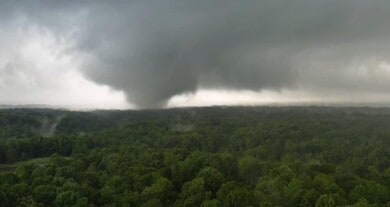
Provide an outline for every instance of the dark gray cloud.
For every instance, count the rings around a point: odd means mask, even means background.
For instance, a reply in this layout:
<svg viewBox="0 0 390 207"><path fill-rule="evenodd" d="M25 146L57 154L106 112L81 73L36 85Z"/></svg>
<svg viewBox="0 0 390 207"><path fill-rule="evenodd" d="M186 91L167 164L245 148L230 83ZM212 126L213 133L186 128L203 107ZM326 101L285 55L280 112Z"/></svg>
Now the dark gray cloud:
<svg viewBox="0 0 390 207"><path fill-rule="evenodd" d="M269 90L294 89L322 93L343 92L344 94L361 92L386 93L390 87L390 35L390 1L382 0L251 0L244 1L228 0L162 0L140 1L58 1L3 1L0 10L4 19L14 19L23 15L29 22L44 26L59 36L65 35L76 43L72 52L79 54L83 61L82 73L89 79L124 91L130 101L141 107L156 107L164 105L170 97L186 92L195 92L199 87L206 88Z"/></svg>

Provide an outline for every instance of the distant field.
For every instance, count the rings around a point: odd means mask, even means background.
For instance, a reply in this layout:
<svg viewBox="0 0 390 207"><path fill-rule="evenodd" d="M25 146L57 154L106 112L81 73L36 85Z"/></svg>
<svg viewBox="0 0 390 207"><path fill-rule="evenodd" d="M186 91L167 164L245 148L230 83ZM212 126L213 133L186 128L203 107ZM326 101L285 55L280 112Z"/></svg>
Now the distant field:
<svg viewBox="0 0 390 207"><path fill-rule="evenodd" d="M41 157L43 158L38 158L25 161L18 162L11 164L0 164L0 173L10 173L14 172L17 167L21 165L26 164L34 163L39 165L43 165L47 163L49 161L50 157Z"/></svg>

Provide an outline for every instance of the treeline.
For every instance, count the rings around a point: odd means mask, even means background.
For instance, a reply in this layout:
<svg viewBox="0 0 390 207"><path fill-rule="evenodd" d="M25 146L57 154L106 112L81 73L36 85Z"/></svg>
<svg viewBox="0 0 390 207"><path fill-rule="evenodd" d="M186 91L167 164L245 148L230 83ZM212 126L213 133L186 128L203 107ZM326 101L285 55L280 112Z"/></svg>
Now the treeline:
<svg viewBox="0 0 390 207"><path fill-rule="evenodd" d="M4 139L0 141L0 160L10 162L55 154L47 165L25 165L18 168L15 174L0 174L0 206L184 206L188 207L203 206L227 207L250 206L390 206L390 115L386 109L366 109L304 108L261 108L216 108L161 110L133 112L103 112L98 116L85 113L73 115L69 125L58 124L64 128L51 137L42 137L36 134L28 138ZM93 126L102 126L98 129L87 130L88 121ZM75 123L81 123L77 130L72 129ZM87 118L93 115L95 119Z"/></svg>

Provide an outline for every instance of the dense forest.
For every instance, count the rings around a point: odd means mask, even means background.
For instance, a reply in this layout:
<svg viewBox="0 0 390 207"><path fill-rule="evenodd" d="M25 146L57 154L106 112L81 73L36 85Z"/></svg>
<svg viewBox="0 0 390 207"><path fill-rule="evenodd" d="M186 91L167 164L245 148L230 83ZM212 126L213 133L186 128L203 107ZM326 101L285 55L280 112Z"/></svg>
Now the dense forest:
<svg viewBox="0 0 390 207"><path fill-rule="evenodd" d="M341 206L372 207L390 206L390 109L384 108L285 107L207 107L158 110L124 111L101 111L81 112L41 109L0 109L0 162L5 165L42 157L51 157L45 164L27 163L18 166L15 171L0 173L0 206L80 206L131 206L154 207L167 206L182 207L260 207L283 206L322 207Z"/></svg>

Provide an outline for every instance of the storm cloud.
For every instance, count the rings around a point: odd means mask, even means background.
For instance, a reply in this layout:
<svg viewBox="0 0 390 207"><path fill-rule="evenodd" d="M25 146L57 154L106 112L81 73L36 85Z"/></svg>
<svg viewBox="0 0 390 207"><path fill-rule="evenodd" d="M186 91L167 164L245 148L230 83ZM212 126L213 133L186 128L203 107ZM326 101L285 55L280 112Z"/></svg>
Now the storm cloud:
<svg viewBox="0 0 390 207"><path fill-rule="evenodd" d="M71 42L70 47L63 51L76 56L80 62L79 71L90 80L125 92L128 101L140 107L163 107L171 97L179 94L196 92L199 88L260 91L265 90L281 91L285 89L306 91L311 94L344 96L370 93L386 96L390 86L390 1L382 0L251 0L244 1L228 0L206 0L94 1L62 1L35 0L29 1L1 1L0 6L0 25L13 24L36 25L43 28L56 37Z"/></svg>

